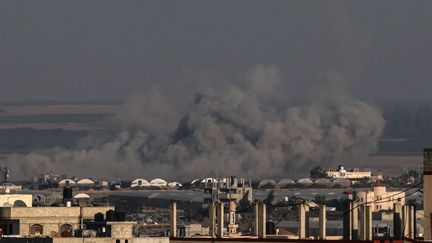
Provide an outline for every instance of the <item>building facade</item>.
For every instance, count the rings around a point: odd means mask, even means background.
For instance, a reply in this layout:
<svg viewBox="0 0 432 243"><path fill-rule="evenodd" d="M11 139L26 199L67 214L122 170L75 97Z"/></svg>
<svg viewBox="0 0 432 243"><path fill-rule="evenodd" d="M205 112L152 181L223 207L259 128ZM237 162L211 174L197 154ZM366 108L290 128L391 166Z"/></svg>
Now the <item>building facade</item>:
<svg viewBox="0 0 432 243"><path fill-rule="evenodd" d="M25 236L34 235L50 236L63 234L67 232L71 232L76 229L79 229L83 220L89 220L93 219L95 214L100 213L104 214L106 217L106 212L115 208L111 206L98 206L96 207L0 207L0 226L3 231L3 234L10 235L21 235Z"/></svg>
<svg viewBox="0 0 432 243"><path fill-rule="evenodd" d="M376 212L383 210L393 210L393 204L397 202L403 205L405 204L405 192L401 191L387 191L386 186L378 182L374 184L372 191L357 191L355 194L355 198L359 200L359 203L366 203L372 207L372 211Z"/></svg>
<svg viewBox="0 0 432 243"><path fill-rule="evenodd" d="M356 179L370 178L372 177L372 173L370 169L364 168L365 169L359 168L345 169L344 166L339 165L337 170L326 169L325 172L327 176L327 177L334 178Z"/></svg>

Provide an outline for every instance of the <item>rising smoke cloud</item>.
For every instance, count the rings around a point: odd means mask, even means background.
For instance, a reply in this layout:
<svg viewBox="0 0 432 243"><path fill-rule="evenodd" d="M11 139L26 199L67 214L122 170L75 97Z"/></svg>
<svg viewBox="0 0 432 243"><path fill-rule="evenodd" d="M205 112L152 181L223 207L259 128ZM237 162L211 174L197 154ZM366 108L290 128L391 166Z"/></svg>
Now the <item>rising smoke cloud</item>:
<svg viewBox="0 0 432 243"><path fill-rule="evenodd" d="M268 101L277 88L280 78L278 70L273 67L259 65L248 70L245 75L246 83L243 87L234 86L221 91L212 91L196 94L191 104L184 104L172 96L165 94L161 89L152 89L142 94L135 94L126 99L113 121L117 132L114 138L95 145L83 145L74 150L56 148L46 151L39 151L24 155L14 154L7 159L9 166L23 177L30 177L39 172L53 171L82 177L105 178L163 177L169 179L182 179L209 176L222 176L239 175L255 178L288 176L300 171L306 172L313 165L332 165L340 161L367 155L376 149L378 140L382 133L385 123L380 111L372 105L355 98L347 92L339 75L333 71L323 74L324 83L312 91L310 98L305 104L285 107L273 106Z"/></svg>

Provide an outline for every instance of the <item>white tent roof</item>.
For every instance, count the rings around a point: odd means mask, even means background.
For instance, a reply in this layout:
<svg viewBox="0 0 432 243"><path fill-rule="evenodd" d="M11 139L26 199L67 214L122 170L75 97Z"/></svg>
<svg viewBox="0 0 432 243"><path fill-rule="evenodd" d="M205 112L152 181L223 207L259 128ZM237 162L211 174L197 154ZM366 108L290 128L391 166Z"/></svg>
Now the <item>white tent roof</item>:
<svg viewBox="0 0 432 243"><path fill-rule="evenodd" d="M93 181L89 179L82 179L78 181L77 184L81 185L85 185L94 184L94 181Z"/></svg>
<svg viewBox="0 0 432 243"><path fill-rule="evenodd" d="M264 179L259 183L258 187L262 187L269 184L273 186L277 185L277 182L275 180L271 179Z"/></svg>
<svg viewBox="0 0 432 243"><path fill-rule="evenodd" d="M77 194L72 198L77 199L87 199L91 197L87 194L83 193L78 193L80 194Z"/></svg>
<svg viewBox="0 0 432 243"><path fill-rule="evenodd" d="M314 182L318 185L327 186L331 186L333 184L329 179L325 178L321 178L319 179L318 179Z"/></svg>
<svg viewBox="0 0 432 243"><path fill-rule="evenodd" d="M73 180L71 179L64 179L60 181L59 184L60 185L65 185L68 181L70 185L73 185L77 183Z"/></svg>
<svg viewBox="0 0 432 243"><path fill-rule="evenodd" d="M156 178L150 181L150 185L155 186L166 186L168 183L164 180L160 178Z"/></svg>
<svg viewBox="0 0 432 243"><path fill-rule="evenodd" d="M313 184L313 181L311 179L307 178L301 178L303 179L299 179L297 182L297 183L302 184Z"/></svg>
<svg viewBox="0 0 432 243"><path fill-rule="evenodd" d="M200 181L200 179L194 179L191 183L192 185Z"/></svg>
<svg viewBox="0 0 432 243"><path fill-rule="evenodd" d="M206 183L218 182L218 180L214 178L204 178L206 179L202 179L201 182L201 183L205 183L208 182Z"/></svg>
<svg viewBox="0 0 432 243"><path fill-rule="evenodd" d="M150 184L147 180L140 178L138 178L136 179L131 182L131 187L144 186L149 186Z"/></svg>
<svg viewBox="0 0 432 243"><path fill-rule="evenodd" d="M171 187L180 187L183 185L181 183L177 182L172 182L168 183L168 186Z"/></svg>
<svg viewBox="0 0 432 243"><path fill-rule="evenodd" d="M285 179L283 179L278 182L279 185L290 184L295 184L295 181L291 179L287 178Z"/></svg>
<svg viewBox="0 0 432 243"><path fill-rule="evenodd" d="M334 185L337 185L343 187L348 187L352 185L350 184L352 184L350 180L343 178L338 178L333 181Z"/></svg>

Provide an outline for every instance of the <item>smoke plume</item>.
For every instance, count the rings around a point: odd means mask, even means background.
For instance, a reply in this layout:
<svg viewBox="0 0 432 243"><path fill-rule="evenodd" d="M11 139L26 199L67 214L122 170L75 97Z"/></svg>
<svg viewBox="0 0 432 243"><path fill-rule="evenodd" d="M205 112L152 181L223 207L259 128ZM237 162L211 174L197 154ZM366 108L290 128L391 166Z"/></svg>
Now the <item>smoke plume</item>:
<svg viewBox="0 0 432 243"><path fill-rule="evenodd" d="M271 98L281 80L277 68L260 65L253 68L246 72L244 85L230 87L225 90L201 92L195 95L192 102L186 103L157 89L152 89L142 94L135 94L126 99L113 121L116 131L116 136L108 141L95 144L84 143L75 150L67 150L60 148L54 148L48 151L39 151L24 155L13 155L8 158L9 165L16 173L21 172L23 177L31 176L38 172L52 171L81 177L108 178L118 177L125 178L141 177L146 178L162 177L169 179L182 179L209 176L224 176L237 175L255 178L288 176L298 172L306 172L313 165L329 166L344 160L367 155L376 149L378 140L382 133L385 122L380 112L372 105L355 98L346 91L340 77L334 73L323 74L323 84L312 91L309 100L302 105L290 106L272 105Z"/></svg>

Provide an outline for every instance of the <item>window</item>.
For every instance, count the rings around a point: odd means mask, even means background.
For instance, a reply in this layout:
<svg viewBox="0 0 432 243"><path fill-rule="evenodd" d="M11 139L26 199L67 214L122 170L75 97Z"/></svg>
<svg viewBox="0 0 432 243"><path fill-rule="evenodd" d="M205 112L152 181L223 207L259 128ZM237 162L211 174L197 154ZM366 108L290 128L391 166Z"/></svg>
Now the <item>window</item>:
<svg viewBox="0 0 432 243"><path fill-rule="evenodd" d="M120 240L118 239L117 238L116 243L120 243Z"/></svg>
<svg viewBox="0 0 432 243"><path fill-rule="evenodd" d="M13 235L14 234L13 229L13 224L9 224L8 234L11 235Z"/></svg>
<svg viewBox="0 0 432 243"><path fill-rule="evenodd" d="M15 207L27 207L26 203L24 201L20 200L16 200L13 205Z"/></svg>
<svg viewBox="0 0 432 243"><path fill-rule="evenodd" d="M30 228L30 235L39 235L43 234L43 226L39 224L33 224L35 225L31 225Z"/></svg>

